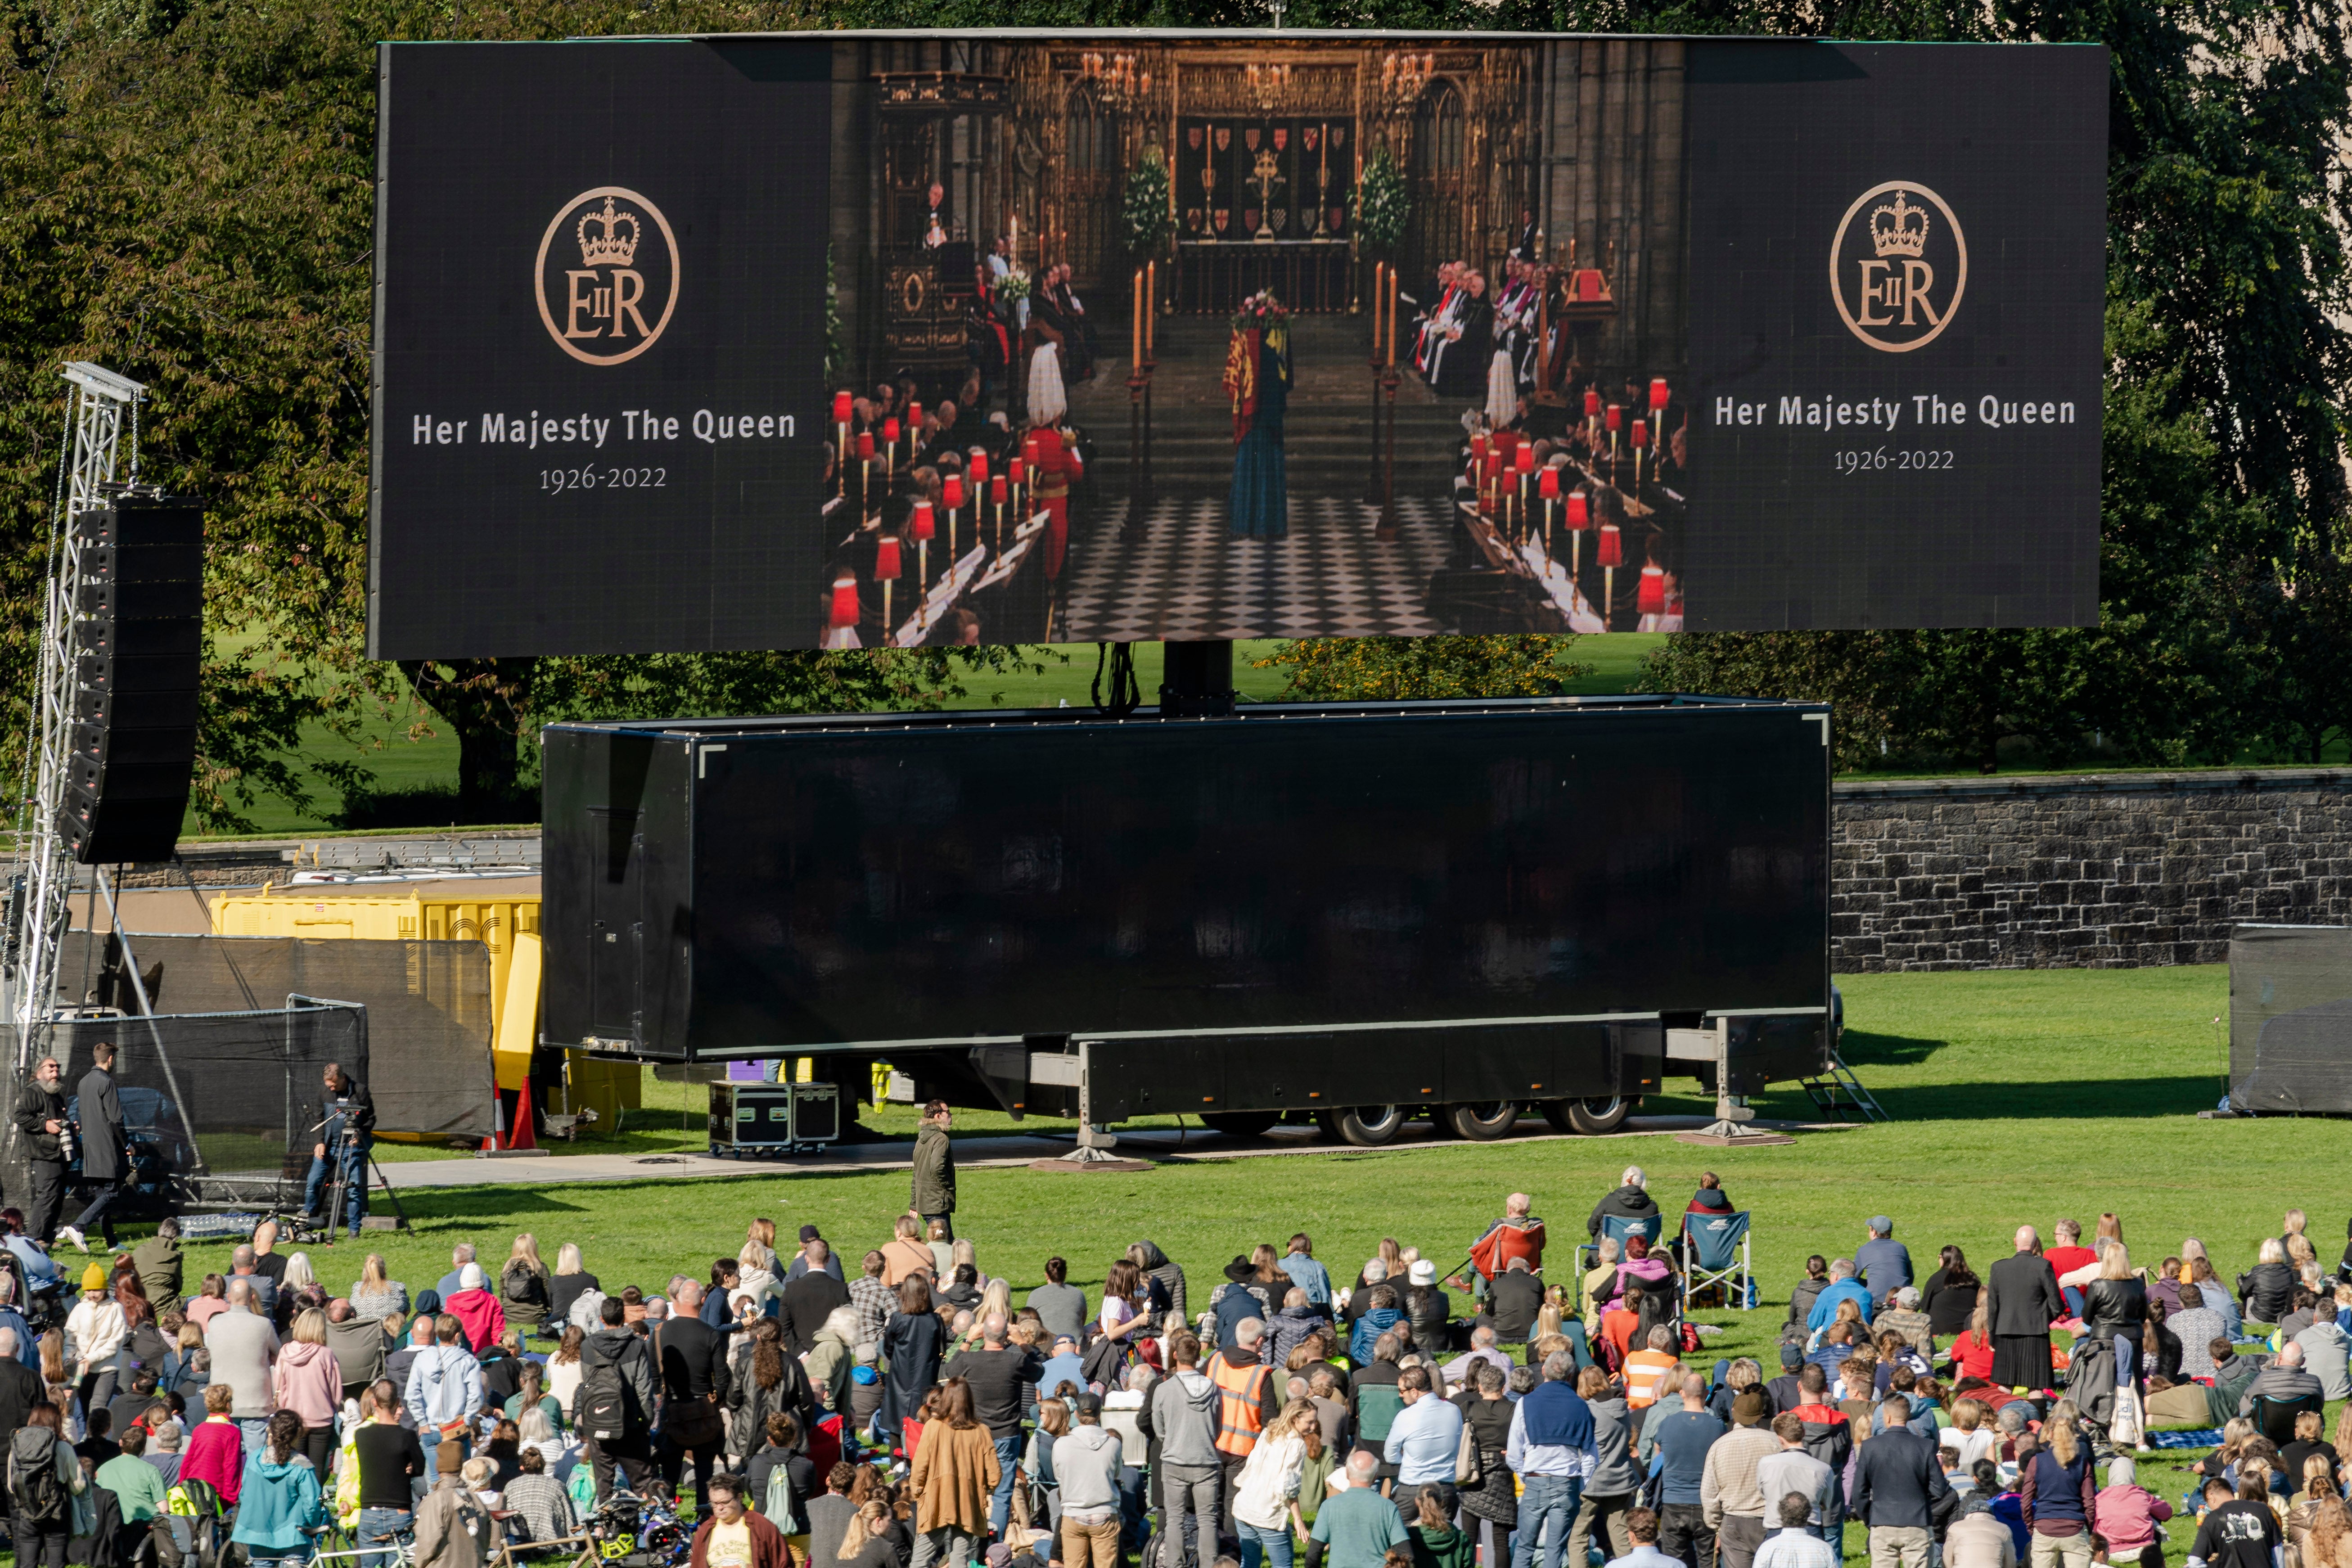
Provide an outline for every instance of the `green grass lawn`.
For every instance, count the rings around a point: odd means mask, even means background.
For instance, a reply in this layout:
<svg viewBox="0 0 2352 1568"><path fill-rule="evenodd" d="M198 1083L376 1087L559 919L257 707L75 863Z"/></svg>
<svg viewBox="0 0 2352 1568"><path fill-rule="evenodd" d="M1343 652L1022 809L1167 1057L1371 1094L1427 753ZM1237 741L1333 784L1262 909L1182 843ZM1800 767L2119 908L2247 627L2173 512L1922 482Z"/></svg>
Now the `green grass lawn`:
<svg viewBox="0 0 2352 1568"><path fill-rule="evenodd" d="M1702 1168L1717 1170L1735 1202L1755 1214L1754 1248L1767 1306L1697 1315L1727 1330L1707 1354L1769 1354L1773 1331L1806 1254L1850 1255L1872 1214L1891 1214L1923 1277L1945 1242L1960 1244L1980 1270L2004 1251L2014 1225L2117 1212L2138 1260L2151 1265L2195 1234L2227 1274L2243 1268L2290 1205L2308 1207L2324 1253L2342 1208L2329 1194L2338 1162L2352 1154L2352 1124L2327 1120L2199 1121L2221 1091L2214 1019L2227 999L2222 968L1846 976L1848 1058L1894 1119L1879 1126L1803 1135L1794 1146L1737 1152L1693 1148L1663 1138L1559 1141L1208 1161L1108 1175L973 1168L961 1175L958 1232L976 1241L982 1267L1031 1289L1054 1253L1090 1291L1128 1243L1148 1236L1183 1264L1202 1295L1234 1255L1304 1228L1334 1272L1352 1273L1385 1235L1416 1246L1451 1268L1514 1188L1531 1192L1560 1246L1626 1163L1641 1163L1667 1207L1680 1205ZM904 1173L800 1177L779 1166L718 1182L662 1182L652 1166L645 1181L623 1185L486 1187L417 1192L404 1198L417 1229L373 1240L412 1287L437 1279L457 1240L501 1255L514 1232L532 1231L548 1257L562 1241L578 1242L604 1280L661 1287L673 1271L706 1276L712 1257L733 1254L752 1215L771 1216L786 1234L808 1221L855 1252L879 1242L908 1197ZM701 1103L701 1087L649 1081L645 1148L681 1146L673 1118ZM2172 1452L2142 1467L2143 1479L2177 1499L2187 1473ZM354 1276L359 1259L347 1245L313 1258L336 1289ZM1789 1089L1763 1097L1765 1115L1809 1115L1802 1094ZM912 1112L894 1106L866 1114L879 1131L905 1134ZM960 1112L963 1136L1009 1128L1007 1120ZM193 1248L202 1268L225 1267L226 1247ZM2189 1532L2176 1528L2169 1556L2181 1560ZM1652 1109L1700 1109L1689 1099L1652 1101Z"/></svg>

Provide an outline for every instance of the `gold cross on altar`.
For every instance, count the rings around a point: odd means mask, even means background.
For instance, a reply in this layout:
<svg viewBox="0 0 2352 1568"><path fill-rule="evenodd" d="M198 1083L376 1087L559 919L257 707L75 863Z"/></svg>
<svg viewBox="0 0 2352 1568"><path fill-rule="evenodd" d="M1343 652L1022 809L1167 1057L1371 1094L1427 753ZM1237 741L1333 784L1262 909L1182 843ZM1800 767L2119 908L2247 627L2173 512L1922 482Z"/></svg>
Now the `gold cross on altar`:
<svg viewBox="0 0 2352 1568"><path fill-rule="evenodd" d="M1261 200L1260 210L1260 224L1255 237L1258 239L1272 240L1276 237L1270 225L1270 204L1272 188L1286 185L1286 180L1279 173L1279 160L1271 149L1263 149L1257 153L1253 174L1249 182L1257 186Z"/></svg>

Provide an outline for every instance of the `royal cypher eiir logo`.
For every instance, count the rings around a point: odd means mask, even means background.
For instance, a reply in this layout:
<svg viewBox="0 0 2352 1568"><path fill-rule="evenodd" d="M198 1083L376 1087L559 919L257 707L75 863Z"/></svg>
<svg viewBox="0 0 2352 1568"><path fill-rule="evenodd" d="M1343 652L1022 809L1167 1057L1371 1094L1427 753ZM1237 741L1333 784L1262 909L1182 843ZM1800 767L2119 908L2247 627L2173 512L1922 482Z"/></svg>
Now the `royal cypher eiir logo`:
<svg viewBox="0 0 2352 1568"><path fill-rule="evenodd" d="M1864 342L1885 353L1905 353L1923 347L1939 336L1959 310L1968 279L1968 254L1964 232L1948 205L1932 190L1911 181L1882 184L1862 194L1847 209L1835 232L1829 257L1832 297L1844 324Z"/></svg>
<svg viewBox="0 0 2352 1568"><path fill-rule="evenodd" d="M578 195L558 211L543 235L537 257L535 284L540 316L553 341L573 358L593 365L619 364L640 355L660 337L676 308L680 286L679 255L674 234L659 208L639 193L617 186L599 186Z"/></svg>

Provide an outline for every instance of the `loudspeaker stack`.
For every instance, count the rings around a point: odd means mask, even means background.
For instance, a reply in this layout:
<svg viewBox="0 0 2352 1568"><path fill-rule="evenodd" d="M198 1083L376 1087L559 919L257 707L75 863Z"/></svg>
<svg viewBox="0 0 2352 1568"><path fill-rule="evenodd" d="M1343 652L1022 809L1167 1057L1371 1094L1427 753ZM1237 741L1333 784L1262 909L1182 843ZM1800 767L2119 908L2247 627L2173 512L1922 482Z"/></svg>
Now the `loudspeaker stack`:
<svg viewBox="0 0 2352 1568"><path fill-rule="evenodd" d="M195 742L202 643L203 509L192 499L124 494L105 508L79 513L74 521L81 569L75 597L80 616L71 769L57 827L77 861L86 865L171 859L187 805Z"/></svg>

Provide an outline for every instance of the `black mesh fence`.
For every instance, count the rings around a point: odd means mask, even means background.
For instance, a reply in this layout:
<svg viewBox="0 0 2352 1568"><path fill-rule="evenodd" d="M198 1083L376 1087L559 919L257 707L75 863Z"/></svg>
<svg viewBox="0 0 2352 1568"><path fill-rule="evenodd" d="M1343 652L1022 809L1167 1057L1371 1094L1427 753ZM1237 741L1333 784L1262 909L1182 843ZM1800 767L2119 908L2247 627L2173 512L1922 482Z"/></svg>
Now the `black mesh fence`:
<svg viewBox="0 0 2352 1568"><path fill-rule="evenodd" d="M380 941L132 934L131 951L154 1007L173 1014L249 1013L284 1007L289 994L364 1005L371 1068L367 1080L381 1130L479 1138L495 1131L490 965L488 948L471 941ZM122 1004L125 968L104 933L70 932L61 957L62 990ZM316 1073L304 1080L315 1095Z"/></svg>
<svg viewBox="0 0 2352 1568"><path fill-rule="evenodd" d="M2352 1113L2352 928L2242 925L2234 929L2230 952L2230 1102L2234 1110L2281 1113Z"/></svg>

